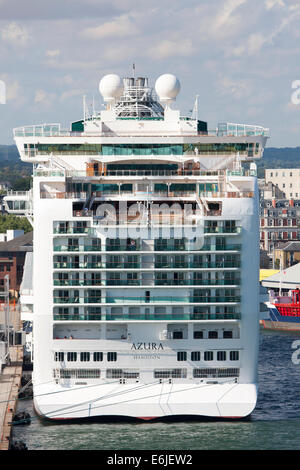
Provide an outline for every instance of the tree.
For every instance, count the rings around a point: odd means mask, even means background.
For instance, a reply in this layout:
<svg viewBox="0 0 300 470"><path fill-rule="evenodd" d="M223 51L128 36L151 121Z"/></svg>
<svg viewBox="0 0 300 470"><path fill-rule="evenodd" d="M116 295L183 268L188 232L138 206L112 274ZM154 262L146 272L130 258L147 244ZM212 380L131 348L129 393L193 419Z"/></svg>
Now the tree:
<svg viewBox="0 0 300 470"><path fill-rule="evenodd" d="M19 217L14 215L8 214L10 215L0 215L0 233L6 233L7 230L24 230L24 233L27 233L33 230L33 229L30 223L27 219L26 217Z"/></svg>

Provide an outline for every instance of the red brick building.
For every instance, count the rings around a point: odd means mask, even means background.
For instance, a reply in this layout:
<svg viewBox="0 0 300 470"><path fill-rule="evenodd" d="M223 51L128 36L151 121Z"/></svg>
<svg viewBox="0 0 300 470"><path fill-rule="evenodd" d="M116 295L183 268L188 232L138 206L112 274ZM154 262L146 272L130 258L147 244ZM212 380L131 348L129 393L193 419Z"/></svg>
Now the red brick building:
<svg viewBox="0 0 300 470"><path fill-rule="evenodd" d="M6 275L9 275L9 285L11 294L16 296L18 295L23 275L23 270L26 253L29 251L33 251L33 232L30 232L24 235L19 236L9 241L0 243L0 288L2 291L4 284L4 279Z"/></svg>

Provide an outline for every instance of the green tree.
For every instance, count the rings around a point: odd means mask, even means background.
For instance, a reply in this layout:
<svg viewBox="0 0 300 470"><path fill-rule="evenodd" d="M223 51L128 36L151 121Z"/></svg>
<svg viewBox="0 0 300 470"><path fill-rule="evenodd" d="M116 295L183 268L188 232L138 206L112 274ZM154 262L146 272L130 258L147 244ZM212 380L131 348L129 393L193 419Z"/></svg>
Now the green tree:
<svg viewBox="0 0 300 470"><path fill-rule="evenodd" d="M24 230L24 233L27 233L33 230L33 229L30 223L27 219L26 217L19 217L14 215L8 214L10 215L0 215L0 233L6 233L7 230Z"/></svg>

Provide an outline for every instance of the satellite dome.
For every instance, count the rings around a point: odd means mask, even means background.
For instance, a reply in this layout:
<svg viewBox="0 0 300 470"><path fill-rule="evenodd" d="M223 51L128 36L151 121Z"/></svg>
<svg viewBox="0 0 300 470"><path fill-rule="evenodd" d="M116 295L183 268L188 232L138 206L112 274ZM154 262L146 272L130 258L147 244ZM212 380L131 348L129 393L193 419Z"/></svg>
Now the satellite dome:
<svg viewBox="0 0 300 470"><path fill-rule="evenodd" d="M118 75L114 74L108 74L103 77L100 81L99 86L99 90L102 95L104 100L107 101L112 101L122 96L123 90L123 83L121 79Z"/></svg>
<svg viewBox="0 0 300 470"><path fill-rule="evenodd" d="M155 87L156 92L161 102L162 101L171 101L175 100L180 90L180 83L178 79L175 75L171 74L163 74L156 80Z"/></svg>

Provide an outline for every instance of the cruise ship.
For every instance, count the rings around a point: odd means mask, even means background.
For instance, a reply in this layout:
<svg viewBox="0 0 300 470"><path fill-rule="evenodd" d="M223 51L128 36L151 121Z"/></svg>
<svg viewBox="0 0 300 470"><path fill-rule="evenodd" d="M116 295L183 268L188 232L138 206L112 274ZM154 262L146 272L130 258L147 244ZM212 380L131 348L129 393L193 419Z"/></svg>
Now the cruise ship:
<svg viewBox="0 0 300 470"><path fill-rule="evenodd" d="M53 420L92 418L148 420L181 417L243 418L250 415L256 405L259 326L259 206L255 161L261 158L268 136L268 129L258 126L222 122L212 129L198 117L197 100L191 117L181 116L175 102L182 85L174 74L162 74L151 88L146 77L121 78L113 73L100 79L99 88L105 104L100 112L89 112L85 105L82 118L71 123L70 130L63 130L59 124L34 125L14 129L14 138L22 160L33 164L34 251L33 272L34 317L33 322L33 384L35 409L40 416Z"/></svg>

